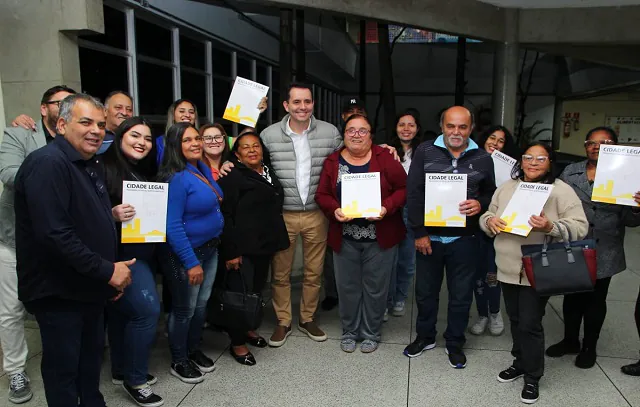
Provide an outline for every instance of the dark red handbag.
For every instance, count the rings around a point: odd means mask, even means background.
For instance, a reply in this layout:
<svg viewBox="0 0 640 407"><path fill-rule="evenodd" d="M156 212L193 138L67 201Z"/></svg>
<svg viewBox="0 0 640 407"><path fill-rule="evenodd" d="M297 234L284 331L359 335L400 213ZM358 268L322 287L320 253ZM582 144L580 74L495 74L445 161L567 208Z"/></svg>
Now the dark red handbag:
<svg viewBox="0 0 640 407"><path fill-rule="evenodd" d="M523 266L523 270L532 287L542 296L560 295L593 291L597 277L596 247L595 240L591 239L571 241L569 230L562 223L558 222L558 226L564 238L562 242L551 243L551 237L547 236L543 244L521 246Z"/></svg>

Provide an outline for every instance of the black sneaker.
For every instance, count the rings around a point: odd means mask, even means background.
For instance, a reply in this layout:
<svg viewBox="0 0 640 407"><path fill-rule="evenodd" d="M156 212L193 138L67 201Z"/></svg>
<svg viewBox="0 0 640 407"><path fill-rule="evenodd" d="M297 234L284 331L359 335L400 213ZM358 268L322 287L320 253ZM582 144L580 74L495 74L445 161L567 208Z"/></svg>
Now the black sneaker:
<svg viewBox="0 0 640 407"><path fill-rule="evenodd" d="M142 388L133 388L127 384L123 383L123 387L130 396L139 406L148 407L158 407L164 405L164 400L159 396L154 393L149 385L145 384Z"/></svg>
<svg viewBox="0 0 640 407"><path fill-rule="evenodd" d="M446 348L445 351L448 356L450 366L456 369L460 369L465 368L467 364L467 360L465 354L461 348L455 348Z"/></svg>
<svg viewBox="0 0 640 407"><path fill-rule="evenodd" d="M622 373L632 376L640 376L640 361L635 363L623 366L621 369Z"/></svg>
<svg viewBox="0 0 640 407"><path fill-rule="evenodd" d="M208 357L200 350L197 350L190 353L188 357L190 361L194 363L202 373L207 373L215 371L215 365L213 360Z"/></svg>
<svg viewBox="0 0 640 407"><path fill-rule="evenodd" d="M538 383L525 383L521 395L521 402L528 404L532 404L538 401L539 397L539 387Z"/></svg>
<svg viewBox="0 0 640 407"><path fill-rule="evenodd" d="M524 375L524 372L515 368L514 366L510 366L509 368L500 372L497 377L497 380L502 383L507 383L512 382L516 380Z"/></svg>
<svg viewBox="0 0 640 407"><path fill-rule="evenodd" d="M171 368L170 373L185 383L194 384L202 382L204 379L203 373L199 370L195 364L188 360L185 361L171 364Z"/></svg>
<svg viewBox="0 0 640 407"><path fill-rule="evenodd" d="M558 343L551 346L546 350L545 354L550 357L559 357L563 356L567 354L576 354L580 352L580 345L579 341L575 342L569 342L564 339Z"/></svg>
<svg viewBox="0 0 640 407"><path fill-rule="evenodd" d="M435 339L431 338L423 338L418 336L414 341L405 348L403 354L409 358L413 358L419 356L426 350L430 350L436 347Z"/></svg>
<svg viewBox="0 0 640 407"><path fill-rule="evenodd" d="M575 366L582 369L588 369L593 367L596 363L597 355L595 349L591 348L583 347L579 354L577 356L575 362Z"/></svg>
<svg viewBox="0 0 640 407"><path fill-rule="evenodd" d="M325 311L329 311L336 307L338 304L338 298L330 296L328 296L322 301L321 306L321 308Z"/></svg>
<svg viewBox="0 0 640 407"><path fill-rule="evenodd" d="M115 385L122 385L124 382L124 375L123 375L115 374L117 375L112 375L112 383ZM149 385L153 385L157 383L158 379L154 376L150 374L147 374L147 384Z"/></svg>

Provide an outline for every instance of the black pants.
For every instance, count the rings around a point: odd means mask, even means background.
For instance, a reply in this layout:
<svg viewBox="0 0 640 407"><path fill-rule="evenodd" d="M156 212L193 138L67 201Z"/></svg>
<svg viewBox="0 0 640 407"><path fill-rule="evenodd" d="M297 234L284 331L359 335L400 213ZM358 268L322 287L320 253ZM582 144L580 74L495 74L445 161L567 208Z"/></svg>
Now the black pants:
<svg viewBox="0 0 640 407"><path fill-rule="evenodd" d="M105 401L99 389L101 364L104 347L104 305L78 304L69 303L64 306L57 306L47 310L40 309L34 312L40 329L43 350L41 368L48 407L67 407L71 406L92 407L105 407Z"/></svg>
<svg viewBox="0 0 640 407"><path fill-rule="evenodd" d="M592 292L564 295L563 312L565 331L564 339L569 342L577 343L579 340L580 327L584 319L584 335L583 346L591 349L595 349L606 315L607 309L606 300L611 279L611 277L608 278L598 279Z"/></svg>
<svg viewBox="0 0 640 407"><path fill-rule="evenodd" d="M225 270L226 273L229 273L227 279L227 289L239 292L243 292L243 278L246 285L246 290L250 292L256 292L260 293L263 291L266 281L272 256L243 256L243 263L239 271L231 270ZM247 334L247 330L237 330L233 329L228 332L231 339L232 346L243 346L246 342ZM240 273L242 273L242 279Z"/></svg>
<svg viewBox="0 0 640 407"><path fill-rule="evenodd" d="M532 287L502 283L503 296L507 313L510 321L513 344L512 353L515 359L512 365L517 369L523 371L525 382L530 383L537 383L544 373L544 357L545 347L542 320L549 297L541 297Z"/></svg>
<svg viewBox="0 0 640 407"><path fill-rule="evenodd" d="M639 338L640 336L640 292L639 292L636 303L635 311L635 315L636 329L637 327Z"/></svg>
<svg viewBox="0 0 640 407"><path fill-rule="evenodd" d="M473 298L474 278L476 274L476 268L478 245L477 236L465 236L447 244L439 242L432 242L432 255L426 255L416 252L416 301L418 308L416 331L419 337L435 340L440 291L446 268L448 295L447 326L444 336L448 348L462 348L466 340L464 333L468 325L469 313Z"/></svg>

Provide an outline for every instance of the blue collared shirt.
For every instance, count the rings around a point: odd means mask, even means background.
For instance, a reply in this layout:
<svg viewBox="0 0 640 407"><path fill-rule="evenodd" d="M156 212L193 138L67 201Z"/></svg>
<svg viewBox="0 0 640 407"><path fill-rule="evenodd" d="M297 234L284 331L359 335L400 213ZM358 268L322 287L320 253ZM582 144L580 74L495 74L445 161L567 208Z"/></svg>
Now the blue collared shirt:
<svg viewBox="0 0 640 407"><path fill-rule="evenodd" d="M452 164L455 161L457 164L457 160L466 154L470 150L478 149L478 145L470 138L468 140L468 146L461 154L458 158L453 157L447 148L444 142L444 136L441 134L434 143L435 146L440 147L446 150L450 154L452 159ZM460 238L459 236L454 237L450 236L430 236L431 241L440 242L444 244L448 244L453 242ZM455 167L457 165L452 165Z"/></svg>

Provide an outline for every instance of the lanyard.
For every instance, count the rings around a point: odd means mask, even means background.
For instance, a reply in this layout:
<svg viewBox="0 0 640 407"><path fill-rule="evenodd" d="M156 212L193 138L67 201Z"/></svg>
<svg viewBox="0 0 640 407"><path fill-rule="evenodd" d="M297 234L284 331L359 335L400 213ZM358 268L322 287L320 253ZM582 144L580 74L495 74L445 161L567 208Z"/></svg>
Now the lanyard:
<svg viewBox="0 0 640 407"><path fill-rule="evenodd" d="M188 170L188 171L199 179L212 189L213 191L216 195L219 202L222 202L222 198L219 193L204 176L201 175L190 170Z"/></svg>

